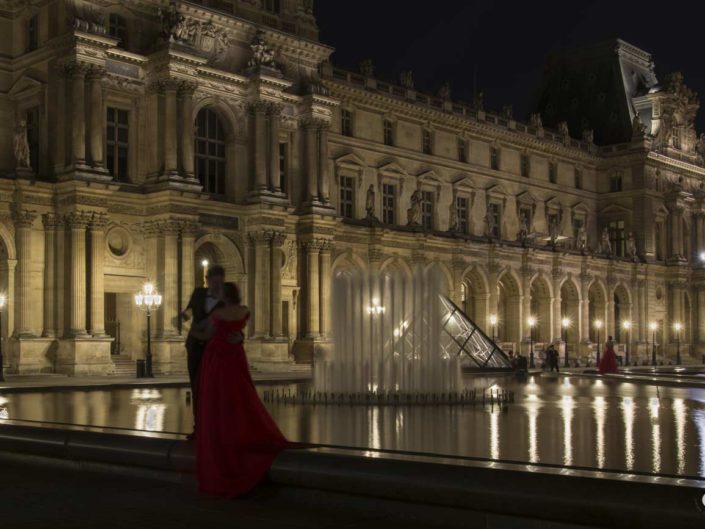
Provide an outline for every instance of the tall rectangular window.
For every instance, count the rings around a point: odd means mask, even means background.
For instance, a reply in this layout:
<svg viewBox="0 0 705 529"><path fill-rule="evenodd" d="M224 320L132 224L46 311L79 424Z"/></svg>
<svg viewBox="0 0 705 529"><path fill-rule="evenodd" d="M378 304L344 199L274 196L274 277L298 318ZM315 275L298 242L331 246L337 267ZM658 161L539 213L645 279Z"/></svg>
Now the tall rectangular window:
<svg viewBox="0 0 705 529"><path fill-rule="evenodd" d="M352 136L352 112L348 110L344 109L341 112L341 133L346 136Z"/></svg>
<svg viewBox="0 0 705 529"><path fill-rule="evenodd" d="M287 194L288 192L288 144L284 142L279 144L279 167L280 173L281 189L282 193Z"/></svg>
<svg viewBox="0 0 705 529"><path fill-rule="evenodd" d="M383 223L392 225L396 223L396 185L392 184L388 184L384 183L382 187L382 211Z"/></svg>
<svg viewBox="0 0 705 529"><path fill-rule="evenodd" d="M520 166L521 176L525 177L529 177L530 175L530 162L529 157L526 153L521 155Z"/></svg>
<svg viewBox="0 0 705 529"><path fill-rule="evenodd" d="M391 146L394 144L393 139L393 124L391 120L385 119L383 125L384 141L385 145Z"/></svg>
<svg viewBox="0 0 705 529"><path fill-rule="evenodd" d="M434 192L430 191L421 191L421 208L422 224L424 228L429 229L433 229L433 220L434 208L435 196Z"/></svg>
<svg viewBox="0 0 705 529"><path fill-rule="evenodd" d="M492 237L498 239L501 237L501 208L499 203L492 203L488 204L488 212L492 219L492 229L490 235Z"/></svg>
<svg viewBox="0 0 705 529"><path fill-rule="evenodd" d="M431 132L427 129L423 129L422 134L422 148L424 154L432 154L432 143Z"/></svg>
<svg viewBox="0 0 705 529"><path fill-rule="evenodd" d="M557 183L557 163L555 162L549 162L548 167L548 172L549 182L554 184Z"/></svg>
<svg viewBox="0 0 705 529"><path fill-rule="evenodd" d="M118 14L110 13L108 20L108 35L119 40L118 46L125 48L127 45L127 24L126 19Z"/></svg>
<svg viewBox="0 0 705 529"><path fill-rule="evenodd" d="M620 257L624 257L626 253L625 220L616 220L609 222L608 226L611 243L615 256Z"/></svg>
<svg viewBox="0 0 705 529"><path fill-rule="evenodd" d="M583 187L583 178L582 171L580 168L576 167L574 169L574 187L577 189L582 189Z"/></svg>
<svg viewBox="0 0 705 529"><path fill-rule="evenodd" d="M351 219L354 218L354 178L349 176L340 176L340 188L339 211L340 216Z"/></svg>
<svg viewBox="0 0 705 529"><path fill-rule="evenodd" d="M622 170L617 170L612 173L610 180L610 192L622 192Z"/></svg>
<svg viewBox="0 0 705 529"><path fill-rule="evenodd" d="M469 225L468 221L469 209L469 202L467 197L462 197L458 196L460 197L456 197L456 210L457 214L458 222L457 228L460 233L467 234L469 233Z"/></svg>
<svg viewBox="0 0 705 529"><path fill-rule="evenodd" d="M467 143L465 139L461 137L457 138L458 160L463 163L467 163Z"/></svg>
<svg viewBox="0 0 705 529"><path fill-rule="evenodd" d="M116 181L123 182L128 182L128 159L129 137L129 112L126 110L109 107L107 108L106 131L106 153L107 169Z"/></svg>
<svg viewBox="0 0 705 529"><path fill-rule="evenodd" d="M490 165L491 169L495 170L499 170L499 149L496 147L490 147Z"/></svg>
<svg viewBox="0 0 705 529"><path fill-rule="evenodd" d="M25 116L27 131L27 137L30 155L30 165L33 170L38 173L39 155L40 122L39 111L39 107L34 107L27 110Z"/></svg>
<svg viewBox="0 0 705 529"><path fill-rule="evenodd" d="M275 14L279 14L281 10L280 0L265 0L264 4L265 10Z"/></svg>
<svg viewBox="0 0 705 529"><path fill-rule="evenodd" d="M656 260L663 260L664 256L663 247L663 223L658 221L655 225L655 240Z"/></svg>
<svg viewBox="0 0 705 529"><path fill-rule="evenodd" d="M39 42L39 15L35 13L27 22L27 51L29 52L37 49Z"/></svg>

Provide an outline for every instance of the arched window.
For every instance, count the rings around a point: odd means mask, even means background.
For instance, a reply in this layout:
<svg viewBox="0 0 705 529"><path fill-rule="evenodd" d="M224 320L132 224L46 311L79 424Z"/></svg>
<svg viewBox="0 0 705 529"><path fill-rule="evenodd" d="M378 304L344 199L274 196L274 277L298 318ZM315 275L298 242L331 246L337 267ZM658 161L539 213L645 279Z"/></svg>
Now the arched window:
<svg viewBox="0 0 705 529"><path fill-rule="evenodd" d="M202 185L205 192L216 194L225 194L225 170L226 164L225 147L226 141L225 134L219 118L215 111L205 108L199 111L196 120L195 145L195 175Z"/></svg>

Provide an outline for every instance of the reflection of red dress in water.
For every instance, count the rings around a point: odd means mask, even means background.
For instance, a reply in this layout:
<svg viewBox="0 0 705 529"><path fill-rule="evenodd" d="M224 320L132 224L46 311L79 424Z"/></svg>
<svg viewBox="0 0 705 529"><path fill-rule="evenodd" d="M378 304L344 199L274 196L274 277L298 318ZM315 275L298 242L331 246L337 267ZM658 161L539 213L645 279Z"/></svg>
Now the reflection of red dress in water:
<svg viewBox="0 0 705 529"><path fill-rule="evenodd" d="M275 457L289 445L257 395L249 370L243 344L228 344L228 336L233 332L243 329L249 316L241 320L227 321L213 316L215 334L208 344L200 367L197 433L197 471L200 491L219 495L236 496L243 494L255 487L266 475Z"/></svg>
<svg viewBox="0 0 705 529"><path fill-rule="evenodd" d="M618 373L618 368L616 355L614 349L613 342L608 341L605 346L604 352L598 367L600 374L613 373Z"/></svg>

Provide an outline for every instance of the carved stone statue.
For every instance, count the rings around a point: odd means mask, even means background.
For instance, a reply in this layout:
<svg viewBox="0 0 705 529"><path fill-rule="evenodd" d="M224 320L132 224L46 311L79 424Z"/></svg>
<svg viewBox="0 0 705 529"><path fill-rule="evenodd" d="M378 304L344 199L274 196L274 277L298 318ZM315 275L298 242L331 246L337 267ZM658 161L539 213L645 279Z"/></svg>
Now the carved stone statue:
<svg viewBox="0 0 705 529"><path fill-rule="evenodd" d="M513 119L513 106L510 104L502 106L502 115L505 119L509 120Z"/></svg>
<svg viewBox="0 0 705 529"><path fill-rule="evenodd" d="M633 119L632 124L632 140L636 140L641 139L644 137L646 130L646 126L642 122L640 118L638 113L636 113Z"/></svg>
<svg viewBox="0 0 705 529"><path fill-rule="evenodd" d="M360 62L360 71L362 75L369 78L374 77L374 68L373 63L371 59L366 59Z"/></svg>
<svg viewBox="0 0 705 529"><path fill-rule="evenodd" d="M695 150L698 156L700 163L705 163L705 133L701 133L698 137L697 142L696 140Z"/></svg>
<svg viewBox="0 0 705 529"><path fill-rule="evenodd" d="M454 196L450 206L449 215L449 231L453 232L458 231L459 227L459 221L458 212L457 201Z"/></svg>
<svg viewBox="0 0 705 529"><path fill-rule="evenodd" d="M24 168L29 169L31 168L30 161L30 148L28 142L26 120L21 120L15 129L13 145L14 149L14 154L18 168Z"/></svg>
<svg viewBox="0 0 705 529"><path fill-rule="evenodd" d="M450 83L446 82L441 85L441 86L438 92L438 96L445 101L449 101L451 98L451 90Z"/></svg>
<svg viewBox="0 0 705 529"><path fill-rule="evenodd" d="M161 20L162 30L162 36L172 42L182 42L188 39L188 31L185 17L179 12L175 2L171 2L168 8L159 8L159 15Z"/></svg>
<svg viewBox="0 0 705 529"><path fill-rule="evenodd" d="M524 242L528 240L529 232L529 224L527 216L524 212L522 212L519 219L519 226L518 241Z"/></svg>
<svg viewBox="0 0 705 529"><path fill-rule="evenodd" d="M590 144L594 143L594 130L592 129L584 129L582 133L582 138L584 142L586 142Z"/></svg>
<svg viewBox="0 0 705 529"><path fill-rule="evenodd" d="M366 218L369 220L377 220L375 213L375 196L374 185L370 184L367 191L366 196Z"/></svg>
<svg viewBox="0 0 705 529"><path fill-rule="evenodd" d="M489 238L494 238L496 234L496 227L497 229L496 219L489 207L485 216L486 232L486 236Z"/></svg>
<svg viewBox="0 0 705 529"><path fill-rule="evenodd" d="M400 72L400 80L401 86L407 89L412 90L414 89L413 72L410 70Z"/></svg>
<svg viewBox="0 0 705 529"><path fill-rule="evenodd" d="M273 69L277 69L277 65L274 58L275 54L273 50L269 46L264 39L264 35L260 30L255 36L250 45L252 52L252 57L247 65L251 68L260 66Z"/></svg>
<svg viewBox="0 0 705 529"><path fill-rule="evenodd" d="M636 240L633 232L629 232L627 239L626 246L626 250L627 256L633 260L637 258L637 251Z"/></svg>
<svg viewBox="0 0 705 529"><path fill-rule="evenodd" d="M411 199L411 203L410 207L407 211L407 218L409 226L417 226L420 224L421 216L421 194L418 189L413 192Z"/></svg>
<svg viewBox="0 0 705 529"><path fill-rule="evenodd" d="M481 91L476 94L475 95L473 99L473 106L475 110L480 111L484 110L484 93Z"/></svg>
<svg viewBox="0 0 705 529"><path fill-rule="evenodd" d="M587 232L584 226L580 226L577 236L577 248L583 252L587 250L588 246L588 239Z"/></svg>
<svg viewBox="0 0 705 529"><path fill-rule="evenodd" d="M541 115L537 113L533 114L531 114L530 119L530 125L535 128L539 129L543 128Z"/></svg>
<svg viewBox="0 0 705 529"><path fill-rule="evenodd" d="M558 130L564 140L564 141L568 139L570 135L568 124L567 122L563 121L559 123L558 124Z"/></svg>
<svg viewBox="0 0 705 529"><path fill-rule="evenodd" d="M612 247L610 239L609 228L605 227L602 232L600 249L603 254L612 255Z"/></svg>
<svg viewBox="0 0 705 529"><path fill-rule="evenodd" d="M552 217L549 223L549 232L550 244L554 247L558 239L559 233L559 223L558 218Z"/></svg>

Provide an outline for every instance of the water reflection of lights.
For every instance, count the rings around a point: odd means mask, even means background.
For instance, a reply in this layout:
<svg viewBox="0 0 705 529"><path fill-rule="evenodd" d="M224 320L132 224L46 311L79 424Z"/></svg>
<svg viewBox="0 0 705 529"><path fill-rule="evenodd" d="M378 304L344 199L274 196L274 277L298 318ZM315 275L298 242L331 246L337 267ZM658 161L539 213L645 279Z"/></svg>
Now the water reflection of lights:
<svg viewBox="0 0 705 529"><path fill-rule="evenodd" d="M698 444L699 448L699 475L705 475L705 410L701 409L697 409L692 412L694 421L698 434L699 440Z"/></svg>
<svg viewBox="0 0 705 529"><path fill-rule="evenodd" d="M532 463L538 463L540 459L538 449L538 444L537 421L539 410L541 406L536 395L530 395L527 401L526 408L527 406L528 422L529 429L528 436L529 444L528 451L529 461Z"/></svg>
<svg viewBox="0 0 705 529"><path fill-rule="evenodd" d="M660 472L661 466L661 461L660 448L661 442L659 418L659 408L660 404L659 399L654 397L650 399L650 415L652 431L652 457L653 471L656 473Z"/></svg>
<svg viewBox="0 0 705 529"><path fill-rule="evenodd" d="M564 424L564 465L572 465L573 460L572 443L572 423L574 403L572 396L566 395L562 398L561 410Z"/></svg>
<svg viewBox="0 0 705 529"><path fill-rule="evenodd" d="M605 464L605 425L606 405L604 397L600 396L595 397L594 407L596 426L596 448L597 464L598 468L604 468Z"/></svg>
<svg viewBox="0 0 705 529"><path fill-rule="evenodd" d="M0 407L0 419L9 419L9 412L7 408L5 407Z"/></svg>
<svg viewBox="0 0 705 529"><path fill-rule="evenodd" d="M634 440L633 434L634 422L634 416L635 408L633 400L631 397L624 397L621 404L622 411L625 430L625 461L627 470L632 470L634 465L634 448L633 444Z"/></svg>
<svg viewBox="0 0 705 529"><path fill-rule="evenodd" d="M497 460L500 458L499 437L499 412L496 410L492 410L490 413L490 455L491 459Z"/></svg>
<svg viewBox="0 0 705 529"><path fill-rule="evenodd" d="M676 427L676 446L677 453L676 453L678 469L678 474L683 474L685 470L685 459L686 433L685 427L686 417L686 407L683 398L675 398L673 401L673 408Z"/></svg>
<svg viewBox="0 0 705 529"><path fill-rule="evenodd" d="M369 448L377 449L381 448L381 443L379 427L379 408L375 406L370 408L368 412L369 427L368 444Z"/></svg>
<svg viewBox="0 0 705 529"><path fill-rule="evenodd" d="M131 399L137 402L138 407L135 419L135 428L139 430L152 431L162 431L164 428L164 418L166 409L166 405L160 401L162 400L162 393L157 389L134 389L131 394Z"/></svg>

